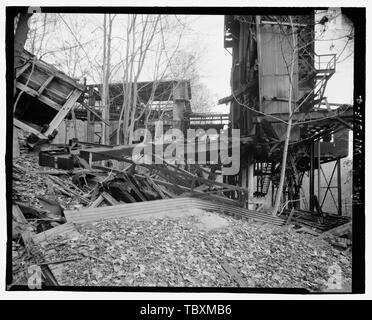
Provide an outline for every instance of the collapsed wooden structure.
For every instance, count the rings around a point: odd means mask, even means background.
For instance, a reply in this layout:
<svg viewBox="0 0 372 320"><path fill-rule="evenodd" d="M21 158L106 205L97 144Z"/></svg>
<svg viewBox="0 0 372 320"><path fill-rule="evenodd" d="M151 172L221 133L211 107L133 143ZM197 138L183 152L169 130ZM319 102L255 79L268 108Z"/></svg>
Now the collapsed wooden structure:
<svg viewBox="0 0 372 320"><path fill-rule="evenodd" d="M51 141L57 135L59 126L66 117L71 117L71 110L75 119L81 119L87 121L87 142L102 144L102 125L105 123L110 126L110 139L112 144L116 144L116 134L118 127L118 120L123 101L123 83L109 84L110 96L110 118L107 123L102 117L104 107L101 102L101 85L88 85L82 84L73 79L51 65L36 57L24 49L20 59L20 66L15 69L15 83L16 91L14 107L14 125L32 134L30 138L30 144L42 141ZM168 129L177 125L181 128L184 118L187 122L188 116L192 113L190 106L191 92L190 81L176 81L138 82L138 103L137 114L143 113L143 109L146 104L151 104L149 116L142 115L135 128L147 126L153 131L155 122L161 118Z"/></svg>
<svg viewBox="0 0 372 320"><path fill-rule="evenodd" d="M15 126L33 134L38 139L45 141L52 140L57 133L57 128L74 106L81 95L84 91L84 85L80 84L48 63L38 59L28 51L24 50L21 57L21 65L15 71L15 85L17 89L14 106L14 124Z"/></svg>

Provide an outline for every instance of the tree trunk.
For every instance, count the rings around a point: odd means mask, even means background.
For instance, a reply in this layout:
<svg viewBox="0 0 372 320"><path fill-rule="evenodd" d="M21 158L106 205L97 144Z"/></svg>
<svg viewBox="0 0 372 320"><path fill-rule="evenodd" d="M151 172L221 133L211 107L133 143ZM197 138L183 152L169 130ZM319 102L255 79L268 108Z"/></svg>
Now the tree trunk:
<svg viewBox="0 0 372 320"><path fill-rule="evenodd" d="M28 21L32 14L20 14L19 17L14 38L14 69L18 68L21 64L21 56L23 52L24 46L27 39L28 32L29 30ZM14 81L14 95L16 94L15 79Z"/></svg>
<svg viewBox="0 0 372 320"><path fill-rule="evenodd" d="M104 17L103 30L104 34L103 53L103 66L102 97L103 111L102 117L108 124L110 120L109 118L110 110L110 97L109 86L111 67L110 68L111 52L111 38L112 26L113 18L111 18L111 14L108 15L108 24L107 21L107 16L105 13ZM110 144L109 130L109 126L103 122L102 127L102 138L104 144Z"/></svg>
<svg viewBox="0 0 372 320"><path fill-rule="evenodd" d="M283 191L284 182L285 178L287 157L288 151L288 147L290 139L292 123L292 105L293 83L293 79L294 65L296 53L296 46L295 48L296 43L295 34L293 31L293 27L291 15L289 17L291 24L291 28L293 47L293 56L291 60L289 79L290 86L289 87L288 108L289 120L287 126L286 134L285 139L283 151L283 155L281 164L281 168L280 179L275 201L274 207L272 213L275 216L279 210L279 208Z"/></svg>
<svg viewBox="0 0 372 320"><path fill-rule="evenodd" d="M102 90L101 95L102 111L102 115L103 119L107 120L107 93L106 88L107 90L107 82L106 84L107 78L106 76L107 72L107 58L106 54L107 50L107 16L108 15L104 14L103 29L103 54L102 75ZM106 145L106 137L105 132L106 132L105 128L105 124L101 124L103 125L102 129L102 143Z"/></svg>

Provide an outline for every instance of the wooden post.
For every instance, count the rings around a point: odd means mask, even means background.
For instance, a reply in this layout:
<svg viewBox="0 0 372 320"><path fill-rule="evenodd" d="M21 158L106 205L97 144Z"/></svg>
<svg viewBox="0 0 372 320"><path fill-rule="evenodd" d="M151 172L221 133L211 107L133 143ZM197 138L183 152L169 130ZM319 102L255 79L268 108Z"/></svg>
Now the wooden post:
<svg viewBox="0 0 372 320"><path fill-rule="evenodd" d="M82 92L79 90L75 89L65 103L61 109L51 122L50 121L49 127L45 133L43 135L48 136L53 133L53 132L59 125L66 116L73 106L77 99L78 99Z"/></svg>

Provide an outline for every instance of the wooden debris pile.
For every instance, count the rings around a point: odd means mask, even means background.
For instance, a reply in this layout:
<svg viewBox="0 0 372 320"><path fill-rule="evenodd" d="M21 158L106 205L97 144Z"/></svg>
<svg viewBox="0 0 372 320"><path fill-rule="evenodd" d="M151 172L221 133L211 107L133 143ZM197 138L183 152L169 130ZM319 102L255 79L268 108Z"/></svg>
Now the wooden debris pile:
<svg viewBox="0 0 372 320"><path fill-rule="evenodd" d="M23 153L13 162L13 274L16 283L25 283L25 273L28 267L35 265L42 267L44 282L53 285L165 286L216 287L220 286L263 287L299 287L317 291L326 288L329 275L328 268L337 266L347 284L350 278L350 250L343 252L332 248L329 243L336 244L342 249L349 248L350 242L341 239L350 238L350 226L340 226L322 235L320 231L304 224L297 230L290 225L282 226L285 222L299 224L298 215L274 217L267 213L248 210L242 206L247 190L216 181L213 169L209 171L197 166L179 167L170 164L160 165L136 165L130 162L119 170L109 166L89 164L78 157L77 166L70 170L55 169L38 166L37 153ZM163 217L159 219L137 220L135 216L146 213L159 213L169 210L181 212L190 208L222 214L229 222L229 227L211 232L198 229L198 217L188 216L177 218ZM343 240L347 246L340 245Z"/></svg>

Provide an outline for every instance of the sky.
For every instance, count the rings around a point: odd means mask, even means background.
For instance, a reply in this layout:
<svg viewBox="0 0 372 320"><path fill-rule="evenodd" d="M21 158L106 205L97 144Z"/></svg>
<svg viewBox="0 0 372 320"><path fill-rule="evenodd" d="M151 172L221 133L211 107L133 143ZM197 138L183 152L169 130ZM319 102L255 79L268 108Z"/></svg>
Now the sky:
<svg viewBox="0 0 372 320"><path fill-rule="evenodd" d="M315 48L316 54L337 54L336 71L329 81L326 88L325 95L328 99L329 102L351 104L353 103L353 84L354 80L353 76L354 72L353 43L349 41L347 44L348 39L344 37L351 27L346 17L342 15L339 9L333 9L335 18L327 24L327 30L321 40L316 42Z"/></svg>
<svg viewBox="0 0 372 320"><path fill-rule="evenodd" d="M216 101L231 94L230 85L230 73L232 62L230 53L224 47L223 41L224 33L224 15L194 15L187 17L188 27L181 41L180 49L192 52L196 52L198 56L197 67L201 82L206 85ZM336 72L328 83L325 96L327 96L329 102L344 103L352 103L353 79L353 57L348 55L352 48L348 45L336 66ZM316 42L316 53L320 54L335 53L341 52L345 45L345 38L337 40L332 40L340 37L350 27L341 16L339 10L335 9L332 13L335 18L327 24L327 31L322 37L322 41ZM86 46L86 50L91 54L94 50L97 55L91 59L102 56L102 33L99 29L102 24L102 15L91 15L87 14L78 19L82 25L78 27L71 26L81 42L93 36L94 42ZM75 40L66 26L62 24L62 30L57 34L51 36L51 40L45 41L45 45L58 47L66 41L66 45L74 44ZM120 21L126 16L119 16L114 24L113 37L123 37L123 25ZM228 105L213 106L212 111L217 112L229 112L229 106ZM113 50L114 60L122 58L124 48L119 45L120 50ZM71 71L71 66L66 65L67 61L62 61L58 67ZM143 70L143 76L148 77L148 70ZM94 28L85 27L89 22ZM118 72L116 81L122 77ZM47 56L44 60L53 63ZM66 21L69 22L69 17L65 16ZM177 38L176 31L172 37ZM53 45L53 41L58 42Z"/></svg>
<svg viewBox="0 0 372 320"><path fill-rule="evenodd" d="M201 81L207 85L207 86L213 94L217 95L218 99L222 98L231 94L230 85L230 73L232 62L230 53L224 49L224 16L220 15L215 15L213 16L200 16L195 20L193 28L199 31L198 42L203 49L202 56L201 55L202 64L200 67L200 71Z"/></svg>

